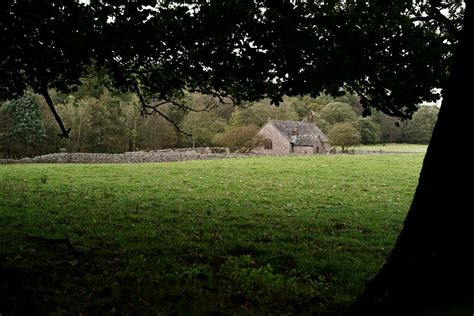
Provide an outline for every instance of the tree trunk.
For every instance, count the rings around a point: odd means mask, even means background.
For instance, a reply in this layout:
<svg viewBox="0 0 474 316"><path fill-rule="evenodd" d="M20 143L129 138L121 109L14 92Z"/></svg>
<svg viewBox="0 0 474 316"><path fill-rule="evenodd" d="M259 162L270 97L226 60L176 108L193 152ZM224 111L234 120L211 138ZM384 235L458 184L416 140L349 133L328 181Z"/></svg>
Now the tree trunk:
<svg viewBox="0 0 474 316"><path fill-rule="evenodd" d="M136 144L137 134L137 124L136 117L134 114L133 119L133 127L132 144L132 150L133 152L137 150Z"/></svg>
<svg viewBox="0 0 474 316"><path fill-rule="evenodd" d="M386 263L376 277L369 283L364 292L343 314L348 315L473 315L474 311L474 246L473 208L471 199L472 189L472 158L465 148L470 145L472 132L466 130L472 123L474 105L471 90L473 86L473 64L474 52L472 43L473 25L473 2L466 1L464 24L450 73L449 82L443 92L443 102L430 144L425 157L416 192L402 230L391 254Z"/></svg>

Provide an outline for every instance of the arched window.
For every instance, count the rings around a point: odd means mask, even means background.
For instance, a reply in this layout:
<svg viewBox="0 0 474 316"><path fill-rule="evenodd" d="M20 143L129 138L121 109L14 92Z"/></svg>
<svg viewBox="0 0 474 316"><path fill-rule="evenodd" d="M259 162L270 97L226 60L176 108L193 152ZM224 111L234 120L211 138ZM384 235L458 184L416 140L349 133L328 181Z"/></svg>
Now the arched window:
<svg viewBox="0 0 474 316"><path fill-rule="evenodd" d="M265 139L264 142L264 148L267 149L272 149L272 141L269 139Z"/></svg>

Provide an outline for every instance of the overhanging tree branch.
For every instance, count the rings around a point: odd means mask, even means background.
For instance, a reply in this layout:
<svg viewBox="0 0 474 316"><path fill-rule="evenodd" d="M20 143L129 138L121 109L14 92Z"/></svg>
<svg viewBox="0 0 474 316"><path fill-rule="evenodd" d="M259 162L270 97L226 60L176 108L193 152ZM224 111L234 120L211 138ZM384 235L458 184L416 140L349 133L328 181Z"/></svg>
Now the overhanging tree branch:
<svg viewBox="0 0 474 316"><path fill-rule="evenodd" d="M71 128L67 129L65 128L63 123L60 117L55 108L52 100L48 92L47 87L44 87L40 92L43 97L48 105L48 106L56 120L60 128L62 133L58 134L61 138L69 138L69 133L71 129Z"/></svg>
<svg viewBox="0 0 474 316"><path fill-rule="evenodd" d="M149 107L158 107L165 104L171 104L185 111L194 112L208 112L215 108L216 107L215 103L211 101L206 104L207 105L200 109L195 109L186 105L175 100L169 99L167 98L163 100L165 101L159 103L155 105L149 105Z"/></svg>
<svg viewBox="0 0 474 316"><path fill-rule="evenodd" d="M192 89L192 91L204 94L209 95L218 99L220 103L225 104L230 104L234 105L238 103L230 96L226 95L222 95L221 93L204 88L195 88L197 89ZM226 99L230 100L230 102L226 100Z"/></svg>
<svg viewBox="0 0 474 316"><path fill-rule="evenodd" d="M135 92L137 95L139 99L142 106L142 111L141 113L145 115L149 115L153 113L155 113L159 115L174 126L177 131L183 134L188 136L192 136L192 135L184 131L171 119L158 109L159 106L168 103L168 101L165 101L153 106L148 104L142 94L137 84L135 84L134 87ZM152 110L149 113L148 110Z"/></svg>

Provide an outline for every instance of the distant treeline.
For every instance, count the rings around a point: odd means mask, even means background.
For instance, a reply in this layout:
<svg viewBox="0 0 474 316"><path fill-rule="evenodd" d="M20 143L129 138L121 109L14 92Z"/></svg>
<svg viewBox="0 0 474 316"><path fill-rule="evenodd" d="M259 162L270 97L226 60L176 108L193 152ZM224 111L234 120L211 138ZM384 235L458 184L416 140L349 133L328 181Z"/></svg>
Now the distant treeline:
<svg viewBox="0 0 474 316"><path fill-rule="evenodd" d="M285 97L283 102L278 108L266 100L239 107L222 103L210 96L189 93L182 101L185 107L168 104L161 105L159 110L191 136L180 133L173 124L157 114L144 116L140 116L141 107L136 96L129 93L114 93L92 80L85 80L83 85L76 92L67 95L51 92L59 114L67 128L71 127L70 139L61 139L58 135L59 129L45 102L41 97L31 94L26 94L20 98L0 104L0 155L4 158L15 158L57 152L63 148L69 152L101 152L116 153L128 151L186 147L219 146L231 147L235 150L246 150L256 145L251 142L259 128L271 119L284 120L305 120L311 112L315 113L315 122L326 134L335 124L349 123L354 126L363 144L386 143L428 143L437 117L438 107L423 106L415 113L412 120L403 122L378 112L367 118L361 116L362 108L357 97L349 94L335 98L325 95L315 98L305 97Z"/></svg>

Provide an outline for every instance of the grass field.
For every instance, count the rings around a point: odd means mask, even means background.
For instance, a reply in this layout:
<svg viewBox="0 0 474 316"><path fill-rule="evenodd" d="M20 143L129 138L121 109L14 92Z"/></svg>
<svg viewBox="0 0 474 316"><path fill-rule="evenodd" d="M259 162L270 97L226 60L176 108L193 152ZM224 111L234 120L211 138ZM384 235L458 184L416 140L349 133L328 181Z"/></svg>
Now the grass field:
<svg viewBox="0 0 474 316"><path fill-rule="evenodd" d="M365 145L358 146L354 147L358 150L378 151L389 152L405 152L424 153L426 152L428 145L414 144L394 144L396 143L390 144L391 143L387 144Z"/></svg>
<svg viewBox="0 0 474 316"><path fill-rule="evenodd" d="M150 314L178 312L184 314L221 312L228 313L279 313L332 315L351 301L380 267L394 243L413 195L423 155L361 155L251 158L154 164L104 165L69 164L0 165L0 266L0 304L4 309L35 310L37 314L85 313L89 314L118 313Z"/></svg>

